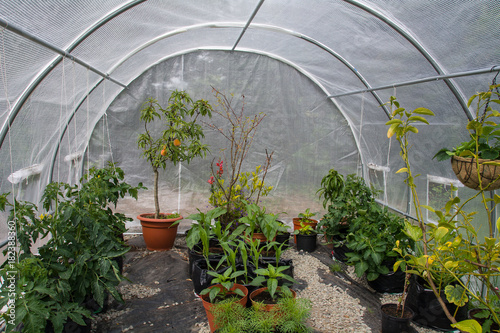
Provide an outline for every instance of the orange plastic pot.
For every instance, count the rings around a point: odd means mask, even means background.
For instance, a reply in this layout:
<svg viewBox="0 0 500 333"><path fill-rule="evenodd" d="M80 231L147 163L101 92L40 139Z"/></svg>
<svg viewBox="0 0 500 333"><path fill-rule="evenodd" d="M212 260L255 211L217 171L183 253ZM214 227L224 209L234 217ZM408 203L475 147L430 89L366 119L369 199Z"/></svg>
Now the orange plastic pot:
<svg viewBox="0 0 500 333"><path fill-rule="evenodd" d="M299 218L293 218L292 221L293 221L294 231L297 230L301 229L301 219ZM309 225L314 229L316 229L316 225L318 224L318 220L310 219L306 219L309 221L305 222L304 221L304 225ZM294 236L294 241L296 244L296 236Z"/></svg>
<svg viewBox="0 0 500 333"><path fill-rule="evenodd" d="M254 308L258 308L259 310L268 311L272 311L272 309L277 305L275 304L265 304L263 308L261 305L257 305L255 301L254 300L257 296L264 292L266 292L268 288L267 287L263 287L253 291L250 295L250 299ZM296 293L293 289L289 289L292 293L293 298L296 298ZM278 288L277 292L279 290L279 286Z"/></svg>
<svg viewBox="0 0 500 333"><path fill-rule="evenodd" d="M211 309L214 304L210 303L208 294L201 296L202 303L205 309L211 332L215 332L218 328L215 323L214 316ZM235 289L239 289L244 293L244 297L240 298L242 299L236 302L244 307L246 307L248 296L248 289L243 285L235 283L229 291L234 291ZM212 288L217 286L221 287L221 285L215 285L208 288ZM229 295L233 296L236 293L230 293Z"/></svg>
<svg viewBox="0 0 500 333"><path fill-rule="evenodd" d="M167 219L157 219L150 217L155 214L145 213L147 214L142 214L137 217L140 221L142 228L143 236L147 249L153 251L165 251L169 250L173 247L177 233L178 224L173 225L173 223L184 218L181 216L177 218ZM160 214L164 216L168 214Z"/></svg>

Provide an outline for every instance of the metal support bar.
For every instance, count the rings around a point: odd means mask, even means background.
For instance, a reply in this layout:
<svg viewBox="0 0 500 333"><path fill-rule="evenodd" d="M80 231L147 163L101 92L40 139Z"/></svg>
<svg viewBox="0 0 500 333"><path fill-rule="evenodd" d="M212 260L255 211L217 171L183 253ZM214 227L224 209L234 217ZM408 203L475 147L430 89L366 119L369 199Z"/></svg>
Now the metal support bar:
<svg viewBox="0 0 500 333"><path fill-rule="evenodd" d="M489 72L500 71L500 65L499 65L488 68L470 71L451 74L433 76L425 78L414 80L397 83L382 86L374 87L368 89L364 89L333 95L328 96L328 98L333 98L352 95L361 93L370 92L378 90L388 89L396 87L408 86L410 85L423 83L433 81L444 80L452 78L484 74Z"/></svg>
<svg viewBox="0 0 500 333"><path fill-rule="evenodd" d="M440 76L445 74L442 68L434 58L418 40L411 35L405 27L398 23L392 18L383 13L376 10L368 5L357 0L342 0L345 2L357 7L376 17L388 25L409 42L414 47L419 51ZM454 82L444 79L446 84L455 96L469 120L473 120L473 116L467 106L466 98Z"/></svg>
<svg viewBox="0 0 500 333"><path fill-rule="evenodd" d="M36 43L54 52L72 60L73 61L87 68L100 76L101 76L122 87L126 88L128 86L110 77L109 74L101 72L101 71L83 61L62 49L61 49L54 45L49 43L48 42L25 31L21 28L8 22L1 18L0 19L0 25L6 29L12 32Z"/></svg>
<svg viewBox="0 0 500 333"><path fill-rule="evenodd" d="M64 57L60 55L45 67L43 70L23 92L19 98L14 104L10 114L6 122L0 131L0 149L2 146L10 126L12 124L18 113L30 95L53 69L61 62ZM65 52L68 53L75 49L79 45L89 36L112 19L132 8L142 3L147 0L133 0L107 15L90 27L67 48Z"/></svg>
<svg viewBox="0 0 500 333"><path fill-rule="evenodd" d="M237 40L233 46L231 50L232 51L234 51L236 47L239 43L241 39L245 33L247 29L253 20L265 0L260 0L260 1L257 6L254 10L251 16L244 27Z"/></svg>

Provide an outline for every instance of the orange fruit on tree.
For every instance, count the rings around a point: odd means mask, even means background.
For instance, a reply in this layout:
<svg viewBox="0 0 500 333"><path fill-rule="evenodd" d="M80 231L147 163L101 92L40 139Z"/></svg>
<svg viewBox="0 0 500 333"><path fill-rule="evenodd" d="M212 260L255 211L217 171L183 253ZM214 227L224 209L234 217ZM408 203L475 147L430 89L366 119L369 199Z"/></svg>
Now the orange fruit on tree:
<svg viewBox="0 0 500 333"><path fill-rule="evenodd" d="M177 147L181 145L181 141L179 139L175 139L173 143L175 144L173 145Z"/></svg>
<svg viewBox="0 0 500 333"><path fill-rule="evenodd" d="M167 152L166 153L166 149L162 149L161 151L161 155L164 156L165 156Z"/></svg>

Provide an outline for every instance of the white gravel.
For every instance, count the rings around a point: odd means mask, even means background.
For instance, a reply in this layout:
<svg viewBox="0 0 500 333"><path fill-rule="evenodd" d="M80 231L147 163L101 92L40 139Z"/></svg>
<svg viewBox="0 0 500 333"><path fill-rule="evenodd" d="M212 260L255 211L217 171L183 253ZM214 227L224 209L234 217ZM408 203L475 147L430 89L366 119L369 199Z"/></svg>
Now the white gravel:
<svg viewBox="0 0 500 333"><path fill-rule="evenodd" d="M318 272L321 270L328 274L328 268L319 260L309 255L300 253L293 249L286 251L283 257L288 258L293 260L294 270L294 278L303 280L307 282L307 288L297 293L297 297L306 298L312 301L312 309L309 324L312 328L322 332L373 332L362 320L363 314L365 308L361 306L358 299L354 298L347 294L347 290L343 290L337 286L327 285L321 282Z"/></svg>

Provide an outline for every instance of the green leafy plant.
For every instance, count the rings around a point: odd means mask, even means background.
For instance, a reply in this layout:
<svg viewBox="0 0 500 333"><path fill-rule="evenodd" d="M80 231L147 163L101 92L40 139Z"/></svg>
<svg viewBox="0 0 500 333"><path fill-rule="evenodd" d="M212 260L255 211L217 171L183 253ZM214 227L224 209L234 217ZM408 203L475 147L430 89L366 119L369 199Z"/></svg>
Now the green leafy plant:
<svg viewBox="0 0 500 333"><path fill-rule="evenodd" d="M256 286L261 286L265 285L268 289L267 290L272 299L276 299L277 295L283 295L287 296L291 295L291 292L285 283L282 287L278 287L280 280L285 280L291 282L292 285L295 281L292 277L283 272L290 268L287 266L279 266L275 267L269 263L267 268L260 268L255 270L257 277L252 281L251 285ZM279 288L279 293L277 293L278 289Z"/></svg>
<svg viewBox="0 0 500 333"><path fill-rule="evenodd" d="M278 231L282 228L281 224L278 220L278 215L270 213L266 213L266 208L253 203L245 202L246 215L239 219L239 222L247 226L246 234L252 237L254 233L261 233L265 236L268 241L272 241L275 237Z"/></svg>
<svg viewBox="0 0 500 333"><path fill-rule="evenodd" d="M198 213L189 215L187 219L195 221L191 226L186 236L186 244L189 249L193 249L200 241L202 244L202 252L204 257L208 258L210 249L210 237L214 234L213 230L212 221L215 220L222 215L226 213L226 210L222 207L217 207L205 213L201 212L198 208Z"/></svg>
<svg viewBox="0 0 500 333"><path fill-rule="evenodd" d="M138 147L142 149L142 155L149 163L153 169L154 179L154 188L155 218L160 218L160 210L158 196L159 168L165 169L168 161L175 165L180 162L186 161L188 164L194 157L204 157L209 148L200 142L204 137L203 127L198 123L199 116L206 116L211 117L212 107L208 102L202 99L195 101L184 91L180 91L174 90L168 100L168 106L164 108L154 99L150 98L145 102L141 111L140 118L144 123L144 133L141 133L138 138ZM157 120L162 122L163 128L160 133L156 133L150 128Z"/></svg>
<svg viewBox="0 0 500 333"><path fill-rule="evenodd" d="M406 248L413 248L414 242L404 232L404 219L388 211L387 207L381 207L378 203L374 203L368 207L366 214L358 216L351 224L350 231L346 239L346 244L350 251L346 253L348 259L347 263L355 267L355 272L358 277L365 275L368 281L372 281L378 278L380 274L388 274L390 271L388 265L392 266L398 257L398 253L392 249L397 242Z"/></svg>
<svg viewBox="0 0 500 333"><path fill-rule="evenodd" d="M476 113L474 118L468 122L466 128L469 132L470 141L463 142L458 146L452 149L443 148L433 157L440 161L448 159L452 156L470 157L494 160L498 158L500 153L500 124L497 124L500 113L489 105L492 103L500 104L500 96L499 89L500 85L492 84L487 91L474 94L468 101L467 106L469 107L475 102Z"/></svg>
<svg viewBox="0 0 500 333"><path fill-rule="evenodd" d="M243 292L239 289L233 289L234 284L238 277L244 274L244 271L233 271L234 268L230 267L223 272L224 273L219 273L215 271L207 271L208 274L214 277L212 281L212 286L201 291L200 295L209 295L210 303L215 303L219 299L227 299L229 295L236 294L240 296L244 297Z"/></svg>
<svg viewBox="0 0 500 333"><path fill-rule="evenodd" d="M330 169L328 174L322 178L320 190L319 188L317 192L320 198L323 198L323 207L326 208L329 202L333 202L339 195L341 195L344 189L344 176L334 169Z"/></svg>
<svg viewBox="0 0 500 333"><path fill-rule="evenodd" d="M9 220L16 222L16 228L20 250L15 256L20 259L14 270L6 262L0 273L4 277L15 272L17 280L15 301L18 324L22 321L27 332L37 332L49 321L57 332L61 332L63 323L69 318L81 324L82 317L89 313L82 304L92 297L102 308L107 292L121 302L121 296L116 287L124 279L117 260L129 250L122 238L122 234L125 230L125 222L131 220L122 214L113 212L110 206L115 205L119 199L127 195L137 198L137 192L142 186L133 187L123 181L124 175L122 170L111 164L105 169L92 168L85 177L81 179L81 184L72 186L64 183L51 183L45 188L42 198L42 207L44 211L41 215L33 203L15 201L12 205L8 199L8 192L0 197L0 210L10 209ZM47 243L38 248L39 254L35 256L31 251L32 246L40 239L46 237ZM6 305L9 300L8 290L3 289L0 293L0 307ZM14 329L9 323L8 330ZM25 282L32 278L32 282ZM36 326L34 330L29 329Z"/></svg>
<svg viewBox="0 0 500 333"><path fill-rule="evenodd" d="M308 208L304 211L306 212L299 213L298 216L301 222L306 223L313 217L318 213L316 212L310 212L310 208Z"/></svg>
<svg viewBox="0 0 500 333"><path fill-rule="evenodd" d="M293 231L295 235L301 234L299 235L310 235L317 234L317 231L310 225L303 222L300 223L300 228Z"/></svg>
<svg viewBox="0 0 500 333"><path fill-rule="evenodd" d="M12 299L8 293L16 293L15 306L15 315L14 319L10 318L5 312L2 317L7 324L7 331L11 332L22 326L22 332L38 332L47 326L47 322L51 322L55 332L62 332L64 324L69 318L80 325L85 326L84 318L91 318L90 311L71 299L71 288L68 284L59 282L53 277L49 267L41 259L34 257L26 257L8 269L4 268L0 272L1 281L11 281L12 276L12 272L16 272L15 287L11 289L7 292L7 288L2 288L0 295L0 303L2 307L8 304L6 300Z"/></svg>
<svg viewBox="0 0 500 333"><path fill-rule="evenodd" d="M371 205L375 203L375 199L376 191L367 186L363 178L351 174L346 177L340 191L334 196L330 196L328 200L329 203L327 212L319 222L316 229L323 230L326 238L336 246L344 244L346 236L349 233L350 223L359 216L365 215Z"/></svg>

